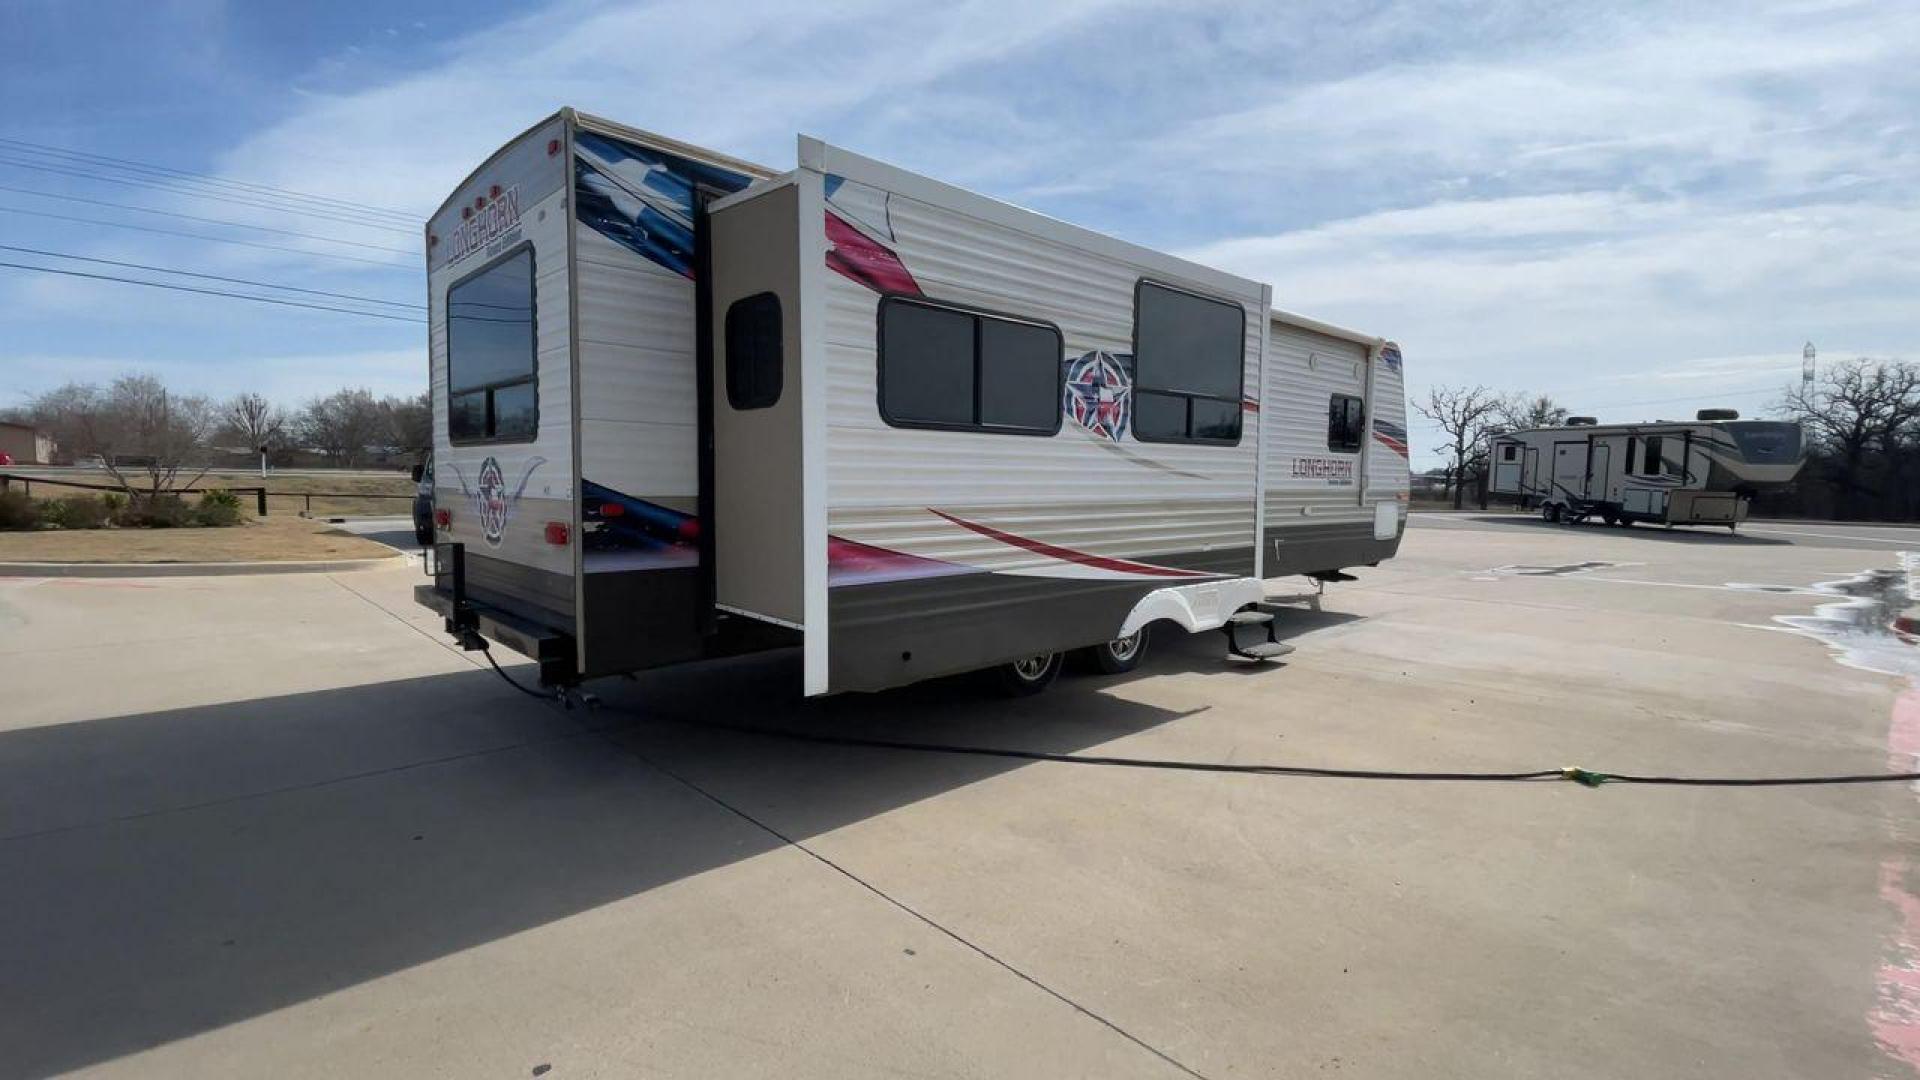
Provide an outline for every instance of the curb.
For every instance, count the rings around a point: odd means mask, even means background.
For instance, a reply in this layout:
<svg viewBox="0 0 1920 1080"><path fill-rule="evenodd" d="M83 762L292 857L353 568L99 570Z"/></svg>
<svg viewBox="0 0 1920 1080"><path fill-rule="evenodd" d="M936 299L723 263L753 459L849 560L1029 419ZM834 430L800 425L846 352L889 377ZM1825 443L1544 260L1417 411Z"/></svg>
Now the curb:
<svg viewBox="0 0 1920 1080"><path fill-rule="evenodd" d="M412 559L407 553L372 558L310 561L201 563L90 563L0 562L0 577L50 577L111 578L221 576L305 573L329 573L401 567Z"/></svg>

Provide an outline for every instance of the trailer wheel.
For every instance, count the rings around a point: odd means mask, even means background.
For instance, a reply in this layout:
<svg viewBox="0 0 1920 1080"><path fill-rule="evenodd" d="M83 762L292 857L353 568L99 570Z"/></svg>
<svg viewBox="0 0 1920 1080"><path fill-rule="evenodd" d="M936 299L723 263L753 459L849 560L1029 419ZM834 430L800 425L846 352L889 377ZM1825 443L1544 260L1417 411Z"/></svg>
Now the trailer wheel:
<svg viewBox="0 0 1920 1080"><path fill-rule="evenodd" d="M1544 520L1550 523L1558 523L1561 519L1562 514L1561 507L1556 503L1544 503L1541 508L1541 515Z"/></svg>
<svg viewBox="0 0 1920 1080"><path fill-rule="evenodd" d="M1606 526L1613 527L1620 525L1620 519L1618 515L1611 511L1604 511L1601 518Z"/></svg>
<svg viewBox="0 0 1920 1080"><path fill-rule="evenodd" d="M1147 652L1150 627L1143 627L1134 634L1080 650L1077 657L1085 666L1103 674L1119 674L1131 671L1137 667Z"/></svg>
<svg viewBox="0 0 1920 1080"><path fill-rule="evenodd" d="M1045 653L1026 657L1003 664L990 670L995 687L1008 696L1029 696L1045 690L1057 677L1062 665L1063 655L1059 653Z"/></svg>

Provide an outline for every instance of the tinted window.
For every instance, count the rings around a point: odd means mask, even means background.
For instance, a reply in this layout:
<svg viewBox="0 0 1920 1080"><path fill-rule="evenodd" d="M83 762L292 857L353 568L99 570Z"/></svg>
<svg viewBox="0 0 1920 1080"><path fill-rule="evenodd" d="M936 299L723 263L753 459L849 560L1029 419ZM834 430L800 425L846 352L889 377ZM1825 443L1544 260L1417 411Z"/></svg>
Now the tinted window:
<svg viewBox="0 0 1920 1080"><path fill-rule="evenodd" d="M882 302L880 354L883 416L893 423L969 425L973 422L973 390L974 318L967 313L891 300Z"/></svg>
<svg viewBox="0 0 1920 1080"><path fill-rule="evenodd" d="M1132 425L1136 437L1147 441L1168 441L1185 440L1187 431L1187 397L1136 391L1133 396L1133 414Z"/></svg>
<svg viewBox="0 0 1920 1080"><path fill-rule="evenodd" d="M534 272L533 249L526 248L451 286L447 296L448 409L450 438L459 441L531 441L537 430Z"/></svg>
<svg viewBox="0 0 1920 1080"><path fill-rule="evenodd" d="M730 406L737 410L765 408L774 405L780 397L783 381L782 311L778 297L769 291L735 301L729 306L725 321L726 390Z"/></svg>
<svg viewBox="0 0 1920 1080"><path fill-rule="evenodd" d="M1143 281L1136 288L1134 339L1136 404L1135 437L1148 441L1185 441L1236 442L1240 436L1246 313L1238 305ZM1179 425L1174 425L1175 402L1148 402L1154 395L1178 395Z"/></svg>
<svg viewBox="0 0 1920 1080"><path fill-rule="evenodd" d="M505 440L532 440L537 432L537 403L535 386L531 381L496 388L492 393L493 407L493 438Z"/></svg>
<svg viewBox="0 0 1920 1080"><path fill-rule="evenodd" d="M1049 327L984 318L980 322L980 423L991 426L1006 426L1051 431L1057 426L1061 408L1060 380L1063 349L1058 334Z"/></svg>
<svg viewBox="0 0 1920 1080"><path fill-rule="evenodd" d="M1058 331L1048 326L1011 320L980 312L930 305L891 296L881 302L879 359L882 417L894 426L927 426L1052 435L1060 424L1063 343Z"/></svg>
<svg viewBox="0 0 1920 1080"><path fill-rule="evenodd" d="M1193 438L1203 440L1233 441L1239 437L1241 406L1238 401L1224 401L1197 397L1190 399L1191 421L1191 433Z"/></svg>
<svg viewBox="0 0 1920 1080"><path fill-rule="evenodd" d="M1364 442L1365 424L1364 405L1361 399L1353 395L1335 394L1330 397L1328 411L1328 449L1340 452L1354 452L1360 449Z"/></svg>
<svg viewBox="0 0 1920 1080"><path fill-rule="evenodd" d="M1662 436L1652 436L1645 439L1645 451L1644 460L1641 471L1643 475L1652 475L1659 474L1662 470L1661 454L1662 450Z"/></svg>
<svg viewBox="0 0 1920 1080"><path fill-rule="evenodd" d="M1518 447L1514 444L1507 444L1502 447L1502 453L1501 460L1508 462L1515 461Z"/></svg>
<svg viewBox="0 0 1920 1080"><path fill-rule="evenodd" d="M467 393L451 395L449 399L449 437L455 441L483 439L487 437L487 391L477 391Z"/></svg>

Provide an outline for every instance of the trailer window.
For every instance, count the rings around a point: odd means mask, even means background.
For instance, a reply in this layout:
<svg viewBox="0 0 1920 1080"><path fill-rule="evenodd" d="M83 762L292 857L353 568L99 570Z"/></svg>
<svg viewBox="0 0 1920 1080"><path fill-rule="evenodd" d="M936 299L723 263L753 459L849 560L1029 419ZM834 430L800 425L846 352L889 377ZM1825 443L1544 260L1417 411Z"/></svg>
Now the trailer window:
<svg viewBox="0 0 1920 1080"><path fill-rule="evenodd" d="M1365 413L1363 400L1355 395L1335 394L1330 397L1328 413L1328 449L1337 452L1356 452L1364 445L1365 427Z"/></svg>
<svg viewBox="0 0 1920 1080"><path fill-rule="evenodd" d="M1664 471L1661 452L1663 439L1659 436L1649 436L1644 441L1645 453L1641 470L1641 475L1658 475Z"/></svg>
<svg viewBox="0 0 1920 1080"><path fill-rule="evenodd" d="M1134 435L1142 441L1235 444L1240 438L1246 315L1239 305L1142 280L1136 285L1134 337Z"/></svg>
<svg viewBox="0 0 1920 1080"><path fill-rule="evenodd" d="M448 423L450 440L457 443L531 441L537 435L538 419L535 345L534 264L532 248L527 246L453 285L447 293Z"/></svg>
<svg viewBox="0 0 1920 1080"><path fill-rule="evenodd" d="M725 319L726 390L729 404L734 410L767 409L779 401L783 384L782 310L779 298L772 292L763 292L734 301L729 307Z"/></svg>
<svg viewBox="0 0 1920 1080"><path fill-rule="evenodd" d="M1501 460L1505 462L1511 462L1516 460L1517 448L1517 444L1504 444L1501 448Z"/></svg>
<svg viewBox="0 0 1920 1080"><path fill-rule="evenodd" d="M879 355L880 413L891 426L948 428L1003 433L1052 435L1061 423L1063 340L1057 328L969 309L928 304L900 297L886 297L880 306Z"/></svg>

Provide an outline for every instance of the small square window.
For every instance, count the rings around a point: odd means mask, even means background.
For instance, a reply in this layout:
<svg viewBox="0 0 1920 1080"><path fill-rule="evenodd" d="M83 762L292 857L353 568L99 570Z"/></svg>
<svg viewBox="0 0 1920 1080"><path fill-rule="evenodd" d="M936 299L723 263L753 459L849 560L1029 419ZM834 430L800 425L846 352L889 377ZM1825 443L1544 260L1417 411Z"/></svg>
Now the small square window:
<svg viewBox="0 0 1920 1080"><path fill-rule="evenodd" d="M783 334L782 309L778 296L770 292L762 292L735 301L729 306L725 319L725 354L726 388L729 405L736 410L763 409L778 403L783 387Z"/></svg>

